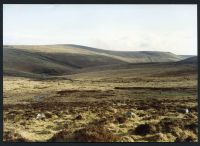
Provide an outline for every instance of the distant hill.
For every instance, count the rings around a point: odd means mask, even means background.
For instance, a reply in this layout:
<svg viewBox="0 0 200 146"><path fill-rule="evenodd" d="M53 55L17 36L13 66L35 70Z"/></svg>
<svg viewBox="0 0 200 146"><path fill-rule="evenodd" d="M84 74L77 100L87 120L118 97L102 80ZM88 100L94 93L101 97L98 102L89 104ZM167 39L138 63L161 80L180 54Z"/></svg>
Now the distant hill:
<svg viewBox="0 0 200 146"><path fill-rule="evenodd" d="M184 59L182 60L192 57L194 57L196 55L178 55Z"/></svg>
<svg viewBox="0 0 200 146"><path fill-rule="evenodd" d="M176 55L169 52L164 52L142 51L113 51L105 50L83 46L75 45L15 45L11 46L5 45L7 46L3 46L3 71L4 75L21 76L35 76L56 75L75 74L78 70L86 68L94 67L98 67L107 65L111 65L133 63L158 62L171 62L178 61L184 59L180 56Z"/></svg>
<svg viewBox="0 0 200 146"><path fill-rule="evenodd" d="M197 56L194 56L180 61L178 62L183 63L197 64Z"/></svg>
<svg viewBox="0 0 200 146"><path fill-rule="evenodd" d="M114 51L106 50L95 48L83 46L70 44L71 45L64 45L68 47L79 48L90 51L95 52L99 54L107 56L121 60L125 62L134 63L152 62L166 62L177 61L183 59L183 57L179 56L169 52L151 51Z"/></svg>

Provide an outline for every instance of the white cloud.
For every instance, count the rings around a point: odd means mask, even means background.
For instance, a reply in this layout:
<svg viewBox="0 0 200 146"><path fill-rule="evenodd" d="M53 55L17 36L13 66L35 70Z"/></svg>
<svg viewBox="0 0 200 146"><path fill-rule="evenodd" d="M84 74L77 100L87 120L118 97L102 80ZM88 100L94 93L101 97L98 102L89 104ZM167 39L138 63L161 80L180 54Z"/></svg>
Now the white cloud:
<svg viewBox="0 0 200 146"><path fill-rule="evenodd" d="M58 43L67 44L74 44L85 45L98 48L114 50L139 51L143 50L160 51L172 52L178 54L197 54L197 33L196 6L192 5L176 5L171 6L167 5L116 5L99 5L94 7L94 5L35 5L4 5L3 30L3 40L4 44L60 44Z"/></svg>

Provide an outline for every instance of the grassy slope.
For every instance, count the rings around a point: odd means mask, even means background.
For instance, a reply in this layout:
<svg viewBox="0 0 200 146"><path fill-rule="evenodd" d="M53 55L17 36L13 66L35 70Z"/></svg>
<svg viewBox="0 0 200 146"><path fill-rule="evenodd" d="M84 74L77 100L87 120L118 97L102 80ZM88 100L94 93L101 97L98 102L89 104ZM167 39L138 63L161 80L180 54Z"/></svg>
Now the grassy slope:
<svg viewBox="0 0 200 146"><path fill-rule="evenodd" d="M94 48L84 46L74 45L66 45L64 46L69 46L71 47L84 49L86 50L98 52L100 54L112 57L117 59L122 60L126 62L133 63L150 62L164 62L173 61L177 61L182 59L182 56L179 56L169 52L151 51L115 51L105 50Z"/></svg>
<svg viewBox="0 0 200 146"><path fill-rule="evenodd" d="M104 65L111 66L121 64L144 62L165 62L178 61L182 59L181 57L171 53L167 52L149 52L151 51L133 52L111 51L75 45L45 45L35 46L28 45L24 46L4 46L3 51L4 52L3 57L4 65L3 69L5 75L20 76L31 77L35 77L47 75L57 75L72 74L80 70L88 68L97 68L101 66L106 66Z"/></svg>
<svg viewBox="0 0 200 146"><path fill-rule="evenodd" d="M197 56L192 56L194 57L190 57L180 61L178 62L183 63L196 64L197 62Z"/></svg>
<svg viewBox="0 0 200 146"><path fill-rule="evenodd" d="M106 129L110 131L112 136L118 135L118 141L133 142L142 142L146 141L153 142L166 141L164 142L187 141L188 137L196 142L197 136L196 128L197 122L197 65L193 64L183 63L157 63L121 65L110 70L106 67L100 71L91 72L69 75L66 77L72 79L72 81L63 79L59 80L34 80L23 78L4 77L4 140L8 141L22 138L22 141L45 141L50 140L55 137L54 141L60 139L66 142L71 140L65 135L70 134L76 134L80 132L76 137L80 138L85 137L90 140L97 141L94 137L98 137L99 130L97 130L83 129L96 125L95 129L102 128ZM136 128L140 127L141 124L147 124L153 127L148 131L142 129L138 131L146 131L147 135L135 133ZM38 113L43 113L50 116L44 120L39 120L35 119ZM137 115L131 118L125 118L127 111L132 111ZM189 114L183 114L177 110L181 108L189 108ZM77 115L81 115L83 119L76 119ZM104 137L101 141L108 141ZM77 138L70 141L77 142ZM82 128L82 132L78 131ZM88 134L84 134L84 130ZM88 141L84 139L80 141Z"/></svg>
<svg viewBox="0 0 200 146"><path fill-rule="evenodd" d="M178 55L184 59L191 58L189 57L194 57L196 55Z"/></svg>

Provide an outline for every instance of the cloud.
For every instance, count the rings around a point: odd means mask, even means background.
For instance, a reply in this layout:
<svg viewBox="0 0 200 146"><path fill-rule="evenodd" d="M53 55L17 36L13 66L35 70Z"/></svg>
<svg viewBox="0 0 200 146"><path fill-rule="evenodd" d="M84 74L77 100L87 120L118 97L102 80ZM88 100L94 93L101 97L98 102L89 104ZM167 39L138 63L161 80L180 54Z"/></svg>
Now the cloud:
<svg viewBox="0 0 200 146"><path fill-rule="evenodd" d="M4 10L4 27L3 40L4 44L60 44L58 43L67 44L74 44L85 45L110 50L133 51L140 51L144 50L155 51L163 51L172 52L178 54L196 54L197 50L197 41L196 14L196 7L176 6L168 12L169 7L161 6L130 6L119 6L113 7L104 5L93 7L89 5L82 6L82 5L63 5L16 5L9 6L7 5ZM183 17L183 13L187 13ZM120 7L122 9L116 9Z"/></svg>

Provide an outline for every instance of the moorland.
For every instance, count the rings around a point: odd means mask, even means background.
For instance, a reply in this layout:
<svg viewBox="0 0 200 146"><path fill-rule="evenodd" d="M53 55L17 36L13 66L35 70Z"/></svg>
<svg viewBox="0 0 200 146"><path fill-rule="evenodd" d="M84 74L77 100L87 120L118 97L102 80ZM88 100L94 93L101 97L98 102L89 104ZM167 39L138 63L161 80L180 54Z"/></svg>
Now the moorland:
<svg viewBox="0 0 200 146"><path fill-rule="evenodd" d="M67 45L63 44L57 45L3 45L3 141L48 142L194 142L198 141L198 113L197 109L198 105L197 98L197 56L183 56L174 54L169 52L147 51L112 51L71 44Z"/></svg>

